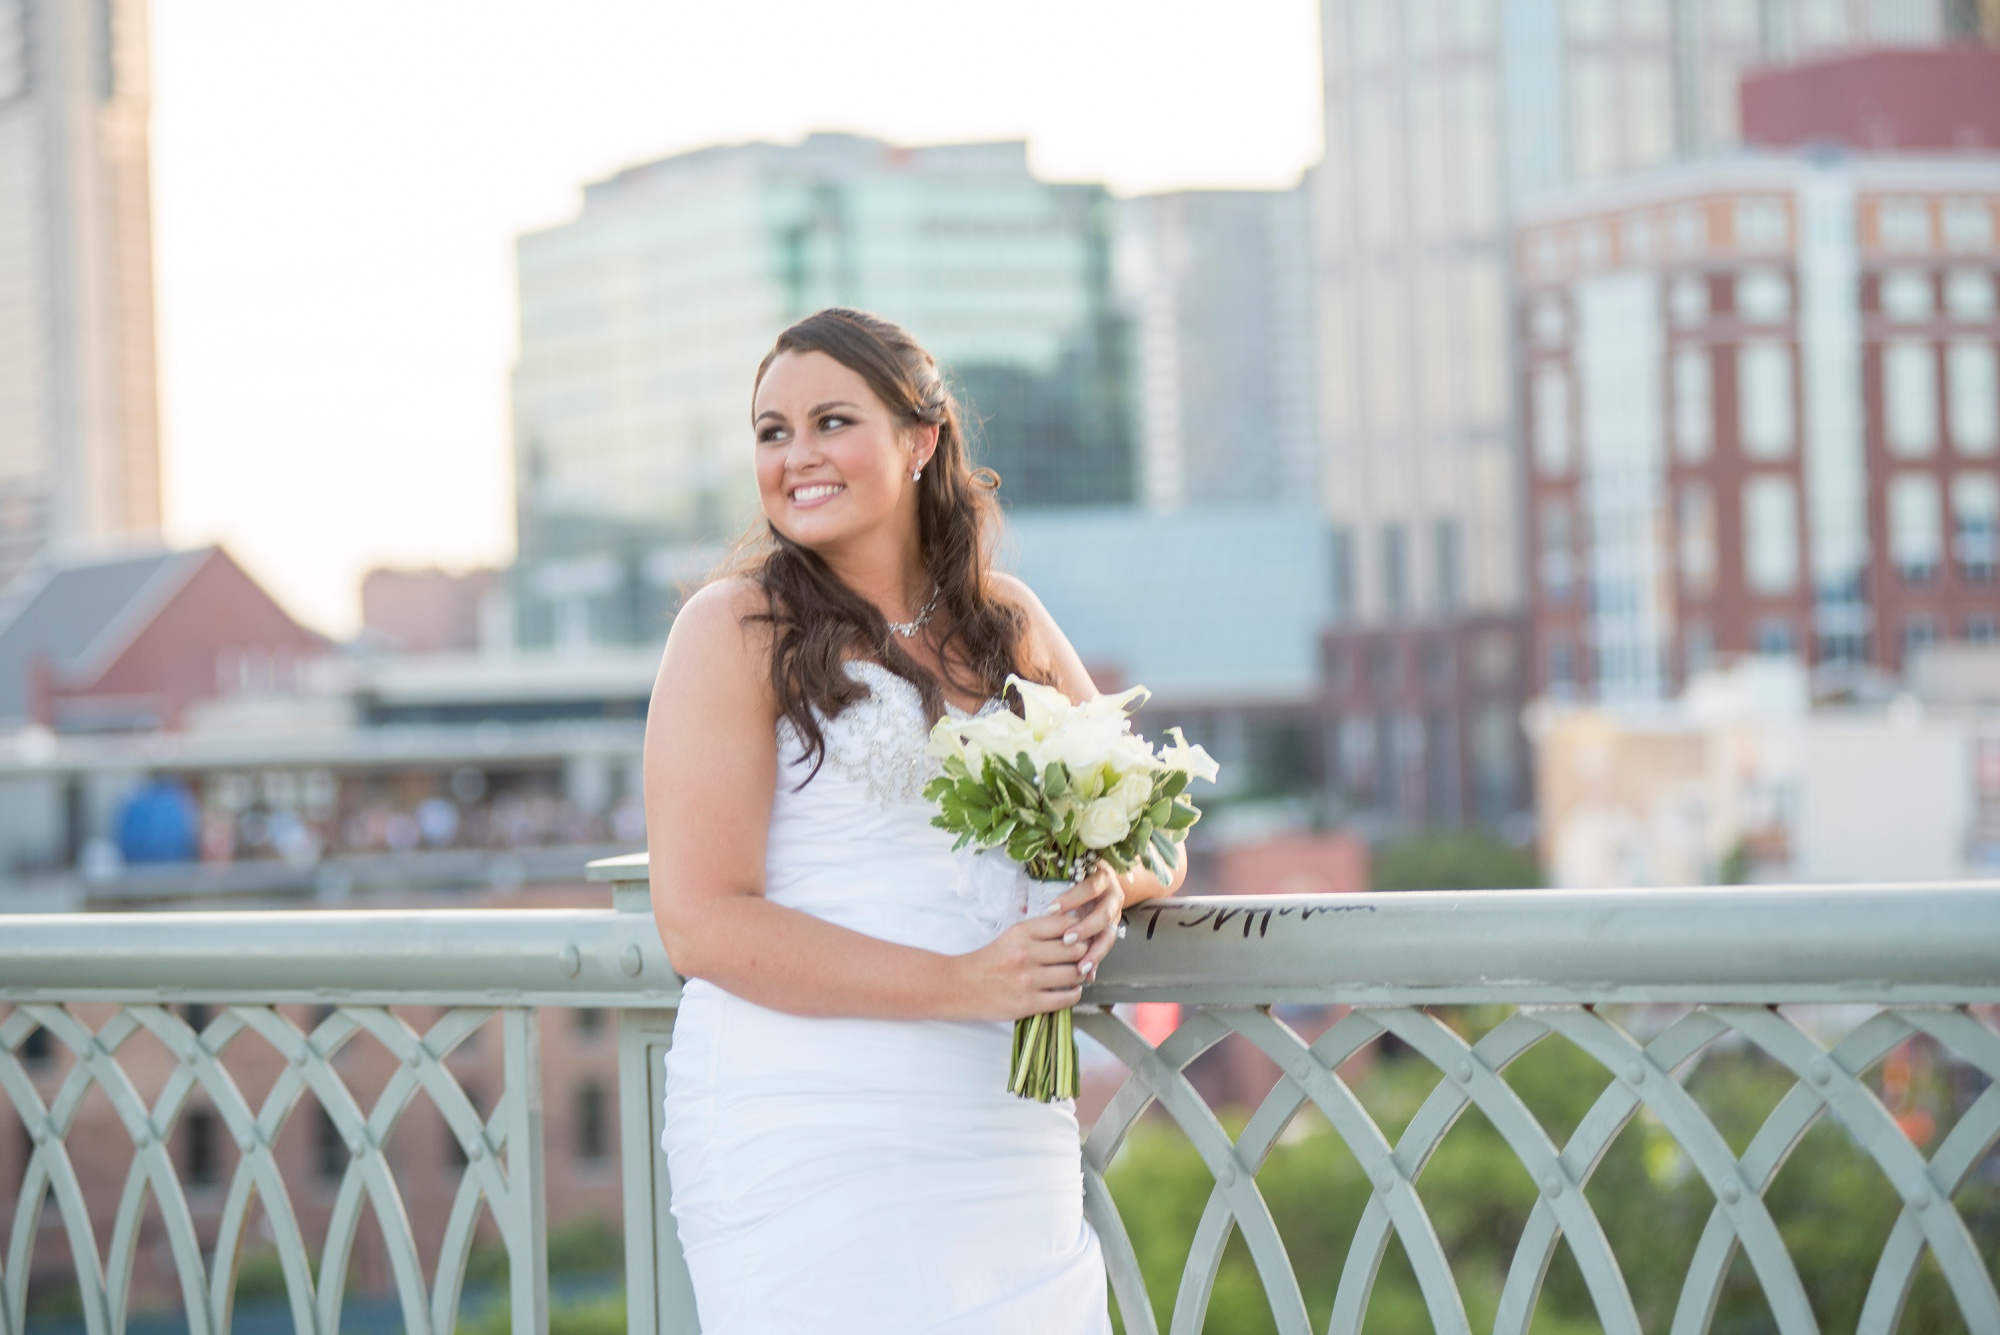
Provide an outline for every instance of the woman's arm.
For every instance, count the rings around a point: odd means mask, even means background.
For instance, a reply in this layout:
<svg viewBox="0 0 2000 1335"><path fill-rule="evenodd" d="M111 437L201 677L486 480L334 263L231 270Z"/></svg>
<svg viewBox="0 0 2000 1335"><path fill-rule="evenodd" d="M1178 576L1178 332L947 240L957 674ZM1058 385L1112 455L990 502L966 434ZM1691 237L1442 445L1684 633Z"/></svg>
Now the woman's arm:
<svg viewBox="0 0 2000 1335"><path fill-rule="evenodd" d="M1100 694L1076 651L1040 600L1025 583L1012 575L995 573L994 578L1004 596L1022 609L1028 618L1031 650L1027 657L1048 667L1054 677L1053 684L1074 702L1094 698ZM1175 886L1183 879L1186 861L1185 847L1180 848L1180 863L1164 883L1143 865L1136 865L1124 882L1123 902L1127 905L1172 894Z"/></svg>
<svg viewBox="0 0 2000 1335"><path fill-rule="evenodd" d="M1060 940L1074 925L1052 916L1018 924L992 945L966 956L950 956L880 940L770 902L764 896L764 867L771 806L777 780L776 707L770 696L762 627L742 621L745 613L762 610L762 593L746 581L727 581L704 588L688 601L674 621L649 707L644 756L644 785L653 913L671 962L682 976L703 978L746 1000L792 1014L865 1018L1008 1019L1074 1004L1083 945Z"/></svg>

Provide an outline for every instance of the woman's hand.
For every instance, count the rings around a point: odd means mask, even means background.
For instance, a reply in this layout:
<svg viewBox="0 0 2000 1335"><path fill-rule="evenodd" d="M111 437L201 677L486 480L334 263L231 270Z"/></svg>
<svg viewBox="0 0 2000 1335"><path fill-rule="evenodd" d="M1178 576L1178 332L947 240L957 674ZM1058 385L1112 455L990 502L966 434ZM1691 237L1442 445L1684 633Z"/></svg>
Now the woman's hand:
<svg viewBox="0 0 2000 1335"><path fill-rule="evenodd" d="M952 957L958 975L954 992L954 1018L1014 1021L1033 1014L1058 1011L1078 1003L1085 974L1078 967L1087 955L1090 943L1078 933L1076 917L1060 909L1010 925L993 942L968 954Z"/></svg>
<svg viewBox="0 0 2000 1335"><path fill-rule="evenodd" d="M1073 924L1062 939L1070 940L1072 936L1087 949L1078 964L1080 976L1086 981L1094 977L1097 968L1116 940L1131 875L1118 873L1101 860L1091 873L1056 902L1053 912Z"/></svg>

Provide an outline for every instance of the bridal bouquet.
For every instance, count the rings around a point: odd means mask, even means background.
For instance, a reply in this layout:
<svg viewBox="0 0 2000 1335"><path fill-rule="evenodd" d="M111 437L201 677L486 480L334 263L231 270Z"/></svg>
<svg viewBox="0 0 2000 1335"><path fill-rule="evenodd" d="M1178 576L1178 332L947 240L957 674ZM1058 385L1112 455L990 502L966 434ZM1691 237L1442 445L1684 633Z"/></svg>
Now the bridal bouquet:
<svg viewBox="0 0 2000 1335"><path fill-rule="evenodd" d="M943 765L923 794L940 808L931 824L958 835L956 848L1001 849L1043 887L1050 902L1104 861L1121 873L1143 863L1164 880L1178 860L1176 849L1201 814L1184 793L1192 778L1214 781L1218 766L1200 746L1188 744L1178 728L1167 730L1173 742L1157 751L1131 730L1130 715L1149 695L1143 686L1076 704L1054 689L1010 675L1007 685L1019 694L1025 713L998 711L969 718L943 717L933 729L927 753ZM1071 1010L1024 1017L1016 1023L1009 1086L1014 1094L1043 1101L1076 1096L1077 1062Z"/></svg>

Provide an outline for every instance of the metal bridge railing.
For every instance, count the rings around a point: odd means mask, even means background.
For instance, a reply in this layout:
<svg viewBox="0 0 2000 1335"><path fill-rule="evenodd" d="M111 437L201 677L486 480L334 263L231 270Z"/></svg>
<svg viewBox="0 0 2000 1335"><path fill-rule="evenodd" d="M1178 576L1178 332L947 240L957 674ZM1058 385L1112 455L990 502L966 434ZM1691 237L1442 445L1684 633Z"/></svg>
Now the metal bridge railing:
<svg viewBox="0 0 2000 1335"><path fill-rule="evenodd" d="M1086 1210L1101 1235L1125 1330L1157 1335L1156 1307L1105 1175L1139 1117L1156 1107L1184 1133L1214 1182L1171 1300L1170 1332L1199 1332L1231 1235L1245 1242L1278 1331L1300 1335L1316 1328L1258 1175L1295 1116L1315 1107L1374 1185L1341 1264L1329 1335L1359 1333L1389 1242L1399 1239L1436 1331L1470 1331L1465 1301L1420 1189L1425 1165L1464 1111L1480 1111L1540 1193L1513 1248L1494 1329L1527 1332L1553 1255L1568 1246L1605 1335L1638 1335L1641 1318L1585 1189L1615 1138L1642 1110L1671 1136L1714 1200L1671 1318L1674 1335L1707 1330L1733 1261L1745 1258L1783 1335L1819 1331L1813 1303L1764 1196L1790 1150L1822 1119L1841 1126L1902 1201L1869 1281L1859 1329L1893 1332L1923 1257L1935 1258L1967 1330L2000 1335L1991 1237L1977 1238L1953 1201L2000 1138L2000 1040L1985 1009L2000 1001L2000 884L1601 892L1530 891L1174 900L1139 906L1079 1012L1079 1024L1124 1066L1123 1083L1086 1132ZM405 1331L439 1335L457 1326L466 1261L483 1214L505 1245L512 1330L541 1333L549 1321L538 1011L553 1006L617 1010L627 1295L633 1333L697 1329L658 1144L663 1067L679 990L647 912L644 856L594 864L591 878L612 883L614 907L604 911L302 912L0 916L0 1128L12 1109L31 1145L18 1189L0 1208L0 1335L23 1335L38 1232L60 1221L88 1335L121 1335L148 1202L160 1220L190 1335L226 1335L253 1206L260 1208L298 1332L337 1332L351 1257L364 1216L380 1231ZM1926 1155L1868 1083L1873 1067L1920 1034L1984 1077L1984 1088ZM386 1143L419 1100L433 1104L461 1148L462 1168L441 1239L415 1238ZM1747 1046L1790 1074L1792 1084L1739 1155L1684 1084L1716 1045ZM1554 1036L1590 1055L1604 1080L1586 1117L1561 1136L1547 1129L1504 1077L1510 1063ZM309 1240L274 1142L311 1096L346 1148L322 1236ZM1398 1134L1386 1134L1340 1071L1387 1035L1437 1069L1436 1085ZM169 1140L196 1092L237 1148L217 1225L198 1230ZM1225 1039L1254 1045L1283 1075L1233 1136L1189 1079L1190 1063ZM86 1097L107 1099L132 1155L113 1209L87 1201L80 1166L102 1149L73 1140ZM446 1061L469 1034L498 1018L505 1083L483 1116ZM401 1062L365 1097L345 1077L339 1053L365 1035ZM1180 1003L1179 1026L1155 1047L1113 1005L1150 1000ZM171 1057L145 1092L120 1058L142 1033ZM1273 1012L1297 1004L1349 1008L1310 1042ZM1505 1017L1470 1042L1436 1008L1498 1006ZM24 1051L36 1030L73 1057L58 1078L31 1070ZM1832 1042L1784 1008L1831 1004L1847 1021ZM233 1070L254 1049L277 1071L253 1097ZM1625 1006L1651 1007L1644 1038L1618 1023ZM199 1032L185 1020L188 1002L210 1013ZM418 1028L412 1008L441 1008Z"/></svg>

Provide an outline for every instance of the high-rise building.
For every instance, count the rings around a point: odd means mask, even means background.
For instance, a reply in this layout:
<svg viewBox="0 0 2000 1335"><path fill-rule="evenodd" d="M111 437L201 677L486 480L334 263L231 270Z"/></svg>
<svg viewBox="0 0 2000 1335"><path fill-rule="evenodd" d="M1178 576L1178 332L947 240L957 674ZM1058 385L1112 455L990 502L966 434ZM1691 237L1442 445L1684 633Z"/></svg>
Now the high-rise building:
<svg viewBox="0 0 2000 1335"><path fill-rule="evenodd" d="M1124 330L1111 285L1112 200L1100 186L1046 183L1031 175L1022 142L903 148L851 135L817 134L792 147L760 143L707 149L632 168L589 188L577 219L519 240L521 351L512 386L524 580L516 579L517 618L523 642L648 639L665 631L659 603L684 563L670 552L737 533L757 514L748 420L753 371L781 328L829 304L867 308L903 324L936 353L972 411L976 460L999 471L1010 506L1128 501L1133 491Z"/></svg>
<svg viewBox="0 0 2000 1335"><path fill-rule="evenodd" d="M1300 504L1316 494L1318 465L1310 239L1303 187L1285 191L1199 191L1139 197L1119 204L1118 283L1132 317L1138 428L1138 490L1145 507L1162 512L1207 505Z"/></svg>
<svg viewBox="0 0 2000 1335"><path fill-rule="evenodd" d="M1366 661L1404 653L1414 630L1441 636L1467 662L1492 635L1474 626L1526 615L1524 485L1510 307L1515 284L1510 237L1517 200L1540 192L1729 151L1740 141L1739 85L1742 72L1865 46L1926 46L1975 33L1979 14L1959 0L1505 0L1322 0L1326 161L1313 177L1323 501L1335 527L1333 544L1344 616L1329 644L1330 661ZM1393 692L1352 697L1352 736L1398 734L1397 754L1427 753L1427 724L1413 715L1386 732L1379 716L1398 708ZM1402 797L1388 805L1421 819L1441 805ZM1457 756L1459 772L1507 766Z"/></svg>
<svg viewBox="0 0 2000 1335"><path fill-rule="evenodd" d="M11 579L35 554L52 545L83 546L156 536L160 518L150 213L148 49L145 0L0 0L0 582Z"/></svg>
<svg viewBox="0 0 2000 1335"><path fill-rule="evenodd" d="M1685 164L1545 195L1522 205L1519 254L1530 499L1538 685L1557 695L1589 695L1609 701L1659 701L1721 656L1784 653L1841 676L1865 667L1896 673L1935 642L2000 640L2000 152L1849 157L1822 144L1811 151ZM2000 54L1983 58L2000 78Z"/></svg>

